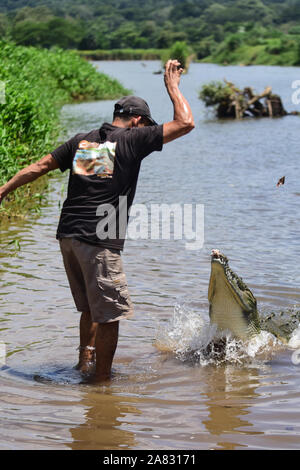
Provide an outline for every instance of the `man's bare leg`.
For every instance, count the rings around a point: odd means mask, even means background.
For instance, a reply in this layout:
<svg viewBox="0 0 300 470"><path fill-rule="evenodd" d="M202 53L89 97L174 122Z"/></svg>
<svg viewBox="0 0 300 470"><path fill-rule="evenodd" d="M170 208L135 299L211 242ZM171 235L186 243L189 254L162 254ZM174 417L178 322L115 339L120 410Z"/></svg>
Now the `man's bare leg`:
<svg viewBox="0 0 300 470"><path fill-rule="evenodd" d="M116 349L118 341L119 321L115 321L113 322L98 324L97 332L96 337L96 368L95 373L92 378L92 382L100 382L109 380L111 377L111 370L112 364Z"/></svg>
<svg viewBox="0 0 300 470"><path fill-rule="evenodd" d="M95 360L95 345L98 323L92 322L90 312L82 312L80 320L80 334L79 361L76 367L79 370L84 373L89 372Z"/></svg>

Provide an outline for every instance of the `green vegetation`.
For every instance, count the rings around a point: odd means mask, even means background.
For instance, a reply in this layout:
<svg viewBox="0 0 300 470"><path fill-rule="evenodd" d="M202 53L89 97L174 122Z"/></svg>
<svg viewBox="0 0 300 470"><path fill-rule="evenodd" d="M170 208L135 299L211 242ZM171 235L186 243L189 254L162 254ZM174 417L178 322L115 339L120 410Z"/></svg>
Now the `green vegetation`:
<svg viewBox="0 0 300 470"><path fill-rule="evenodd" d="M262 28L253 28L248 31L241 31L237 33L229 35L211 55L202 60L206 62L213 62L223 64L238 64L249 65L253 64L260 65L300 65L300 35L287 34L274 30L266 30Z"/></svg>
<svg viewBox="0 0 300 470"><path fill-rule="evenodd" d="M59 112L62 105L73 100L104 99L111 99L128 93L117 81L99 73L91 64L79 57L76 52L62 50L57 48L49 50L38 49L31 47L16 46L10 43L0 42L0 79L5 85L5 102L0 105L0 185L7 181L21 168L49 153L55 146L60 129L59 122ZM23 204L25 195L30 191L30 186L18 189L11 197ZM39 200L41 191L33 197ZM5 209L1 206L0 212L4 213ZM44 184L48 180L44 177Z"/></svg>
<svg viewBox="0 0 300 470"><path fill-rule="evenodd" d="M200 91L199 98L204 102L207 107L219 105L219 103L223 103L228 101L232 94L232 90L228 84L217 81L213 81L203 85Z"/></svg>
<svg viewBox="0 0 300 470"><path fill-rule="evenodd" d="M149 0L145 3L140 0L43 0L42 6L40 0L0 0L0 37L11 39L18 44L38 46L49 48L54 45L68 49L77 49L83 51L95 51L97 58L135 58L146 60L142 51L151 50L169 49L177 42L184 42L194 51L196 59L224 63L300 65L300 0ZM132 50L137 51L135 56Z"/></svg>
<svg viewBox="0 0 300 470"><path fill-rule="evenodd" d="M183 41L176 41L173 46L162 55L163 63L164 63L169 59L177 59L180 63L183 69L187 72L189 67L190 62L193 56L191 47L185 42Z"/></svg>
<svg viewBox="0 0 300 470"><path fill-rule="evenodd" d="M80 50L78 51L79 55L86 58L90 60L160 60L162 56L165 52L165 50L155 49L114 49L112 50L94 50L84 51Z"/></svg>

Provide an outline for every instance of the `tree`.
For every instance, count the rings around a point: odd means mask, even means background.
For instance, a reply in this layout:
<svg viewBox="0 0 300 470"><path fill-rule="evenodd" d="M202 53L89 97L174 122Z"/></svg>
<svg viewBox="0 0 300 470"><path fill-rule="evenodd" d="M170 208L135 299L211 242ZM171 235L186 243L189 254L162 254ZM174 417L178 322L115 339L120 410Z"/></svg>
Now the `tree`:
<svg viewBox="0 0 300 470"><path fill-rule="evenodd" d="M44 5L39 6L33 8L28 6L26 6L16 11L16 13L14 18L14 22L15 26L16 24L24 21L39 22L46 22L50 20L50 19L54 17L54 15L48 7Z"/></svg>
<svg viewBox="0 0 300 470"><path fill-rule="evenodd" d="M77 30L70 22L61 18L56 18L44 23L36 23L29 21L25 21L17 25L13 28L12 35L17 44L30 45L37 46L37 45L48 48L54 45L64 48L72 48L77 46L80 41L81 37L79 37Z"/></svg>
<svg viewBox="0 0 300 470"><path fill-rule="evenodd" d="M8 19L6 15L2 13L0 13L0 38L4 38L8 36L10 32L10 24Z"/></svg>

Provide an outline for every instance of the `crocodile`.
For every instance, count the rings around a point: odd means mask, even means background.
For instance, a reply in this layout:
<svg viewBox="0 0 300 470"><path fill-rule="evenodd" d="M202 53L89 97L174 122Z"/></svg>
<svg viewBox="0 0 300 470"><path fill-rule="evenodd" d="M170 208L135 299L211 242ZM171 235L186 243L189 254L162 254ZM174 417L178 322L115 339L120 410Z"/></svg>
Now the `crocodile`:
<svg viewBox="0 0 300 470"><path fill-rule="evenodd" d="M208 294L209 306L209 314L211 323L216 324L219 331L229 331L235 337L243 341L249 340L263 330L273 334L278 339L283 343L287 344L291 338L295 330L300 324L300 311L296 308L289 308L279 312L272 312L265 315L259 315L257 309L257 302L253 294L242 279L237 274L233 272L229 266L227 257L218 250L214 249L211 254L211 271Z"/></svg>
<svg viewBox="0 0 300 470"><path fill-rule="evenodd" d="M249 340L260 332L260 322L257 309L257 302L252 292L238 275L232 271L229 266L227 257L222 254L219 250L213 249L211 255L211 272L208 292L210 322L217 325L219 331L229 331L234 337L243 341Z"/></svg>

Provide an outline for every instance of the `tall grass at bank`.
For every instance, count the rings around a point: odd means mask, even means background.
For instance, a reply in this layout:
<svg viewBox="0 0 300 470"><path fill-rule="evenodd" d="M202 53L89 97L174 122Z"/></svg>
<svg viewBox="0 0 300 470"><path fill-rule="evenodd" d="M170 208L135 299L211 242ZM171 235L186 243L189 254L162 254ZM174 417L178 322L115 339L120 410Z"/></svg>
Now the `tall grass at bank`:
<svg viewBox="0 0 300 470"><path fill-rule="evenodd" d="M103 99L113 99L129 93L118 81L98 72L90 63L79 57L77 53L72 51L65 51L57 48L50 50L38 49L31 47L16 46L10 43L0 42L0 81L5 85L5 102L0 103L0 187L19 170L25 166L41 158L55 148L60 129L59 116L62 105L76 100ZM21 200L30 195L30 186L19 189L7 197L11 200ZM11 212L9 208L10 203L0 207L0 213ZM47 178L44 178L46 184Z"/></svg>
<svg viewBox="0 0 300 470"><path fill-rule="evenodd" d="M169 50L165 51L166 52L162 55L162 59L163 65L170 59L176 59L180 62L181 66L184 70L185 74L187 72L191 61L192 61L193 57L193 53L191 48L186 42L182 41L176 41Z"/></svg>
<svg viewBox="0 0 300 470"><path fill-rule="evenodd" d="M79 55L87 59L92 60L161 60L162 55L166 51L163 49L129 49L124 49L97 50L83 51L85 50L78 50Z"/></svg>
<svg viewBox="0 0 300 470"><path fill-rule="evenodd" d="M225 39L214 51L211 55L201 60L201 62L210 62L222 64L262 65L297 66L300 64L300 35L284 34L276 30L270 38L266 36L267 32L261 35L259 33L255 37L253 32L248 33L242 32L228 35Z"/></svg>

